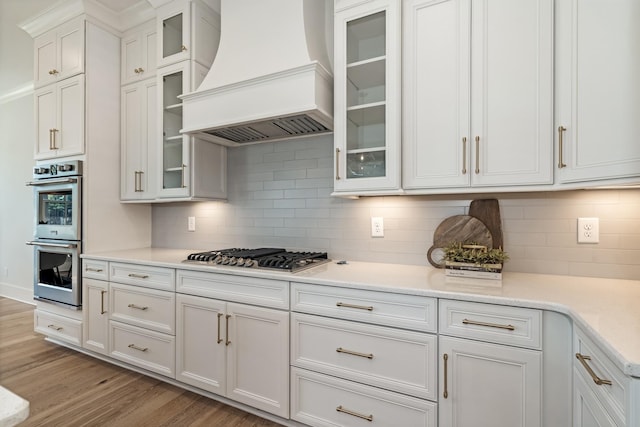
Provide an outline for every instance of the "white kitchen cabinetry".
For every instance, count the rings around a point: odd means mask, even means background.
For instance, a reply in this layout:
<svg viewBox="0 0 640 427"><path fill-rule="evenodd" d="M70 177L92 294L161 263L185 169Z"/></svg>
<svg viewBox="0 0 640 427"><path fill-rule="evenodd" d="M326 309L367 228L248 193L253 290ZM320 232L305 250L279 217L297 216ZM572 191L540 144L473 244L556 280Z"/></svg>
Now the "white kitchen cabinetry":
<svg viewBox="0 0 640 427"><path fill-rule="evenodd" d="M85 348L105 355L109 355L109 284L107 281L92 279L84 275L82 285L83 324L84 322L82 345Z"/></svg>
<svg viewBox="0 0 640 427"><path fill-rule="evenodd" d="M186 383L285 418L289 417L289 357L289 312L281 309L288 304L287 282L183 271L179 271L177 291L205 295L197 296L177 293L177 320L176 379ZM215 299L210 296L253 303L260 301L260 305L275 306L280 309L261 307Z"/></svg>
<svg viewBox="0 0 640 427"><path fill-rule="evenodd" d="M640 71L640 59L637 42L640 38L640 29L630 17L640 17L640 3L634 0L623 0L612 2L601 0L586 1L568 0L557 0L556 5L556 89L557 163L559 182L563 184L582 182L586 185L637 182L640 175L640 145L637 138L640 133L640 87L637 82Z"/></svg>
<svg viewBox="0 0 640 427"><path fill-rule="evenodd" d="M640 423L637 403L640 398L640 380L627 377L579 327L574 330L574 345L575 355L573 364L574 398L574 427L635 426Z"/></svg>
<svg viewBox="0 0 640 427"><path fill-rule="evenodd" d="M365 1L353 6L354 2L336 0L334 20L334 44L335 70L334 83L335 108L334 123L335 165L334 188L336 194L391 194L400 192L400 36L400 2L384 0Z"/></svg>
<svg viewBox="0 0 640 427"><path fill-rule="evenodd" d="M84 75L79 75L42 87L34 92L34 104L36 128L36 141L34 159L44 159L81 154L84 152L85 134L84 130L85 116L85 80Z"/></svg>
<svg viewBox="0 0 640 427"><path fill-rule="evenodd" d="M372 291L294 283L290 285L292 292L291 337L291 419L314 426L339 425L356 425L360 422L372 421L377 425L437 426L437 414L436 367L437 339L435 334L425 333L436 331L436 299L407 295L394 295ZM412 330L399 329L405 327Z"/></svg>
<svg viewBox="0 0 640 427"><path fill-rule="evenodd" d="M161 67L186 60L193 60L205 66L210 67L216 54L220 36L220 17L201 1L176 0L161 6L157 10L157 19L158 49L157 53L158 67ZM151 0L152 5L158 1Z"/></svg>
<svg viewBox="0 0 640 427"><path fill-rule="evenodd" d="M158 143L157 132L157 83L155 77L122 87L121 96L121 200L151 200L155 198L156 192L156 153L155 148Z"/></svg>
<svg viewBox="0 0 640 427"><path fill-rule="evenodd" d="M514 2L507 0L405 0L403 4L403 130L403 188L419 192L468 191L470 187L502 187L553 184L553 16L554 4L552 0Z"/></svg>
<svg viewBox="0 0 640 427"><path fill-rule="evenodd" d="M195 89L206 73L206 68L193 61L183 61L158 69L159 118L158 123L161 139L157 155L157 167L159 171L158 198L175 200L226 199L226 147L210 143L188 135L179 133L182 128L182 100L177 96Z"/></svg>
<svg viewBox="0 0 640 427"><path fill-rule="evenodd" d="M456 301L440 300L440 316L439 359L440 369L439 427L457 426L528 427L542 427L542 392L543 358L541 350L542 340L542 312L535 310ZM514 347L502 343L510 343L513 338Z"/></svg>
<svg viewBox="0 0 640 427"><path fill-rule="evenodd" d="M156 72L157 56L157 41L156 22L153 20L127 31L122 37L121 46L121 84L123 85L154 77Z"/></svg>
<svg viewBox="0 0 640 427"><path fill-rule="evenodd" d="M37 88L84 72L85 60L84 56L85 42L85 19L78 17L42 34L34 39L34 86Z"/></svg>

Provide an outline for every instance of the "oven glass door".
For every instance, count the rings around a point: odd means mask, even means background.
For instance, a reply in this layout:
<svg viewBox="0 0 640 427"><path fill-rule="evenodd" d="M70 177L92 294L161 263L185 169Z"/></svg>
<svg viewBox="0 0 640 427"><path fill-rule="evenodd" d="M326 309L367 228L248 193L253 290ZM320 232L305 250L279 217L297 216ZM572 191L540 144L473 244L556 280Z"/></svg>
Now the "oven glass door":
<svg viewBox="0 0 640 427"><path fill-rule="evenodd" d="M50 241L46 242L29 242L35 247L34 296L38 299L44 299L79 307L81 303L80 278L80 260L78 255L81 251L77 242Z"/></svg>
<svg viewBox="0 0 640 427"><path fill-rule="evenodd" d="M35 238L49 239L80 240L80 199L81 195L80 186L80 178L72 178L64 182L54 182L50 183L46 181L34 184L35 208L36 221L35 230Z"/></svg>

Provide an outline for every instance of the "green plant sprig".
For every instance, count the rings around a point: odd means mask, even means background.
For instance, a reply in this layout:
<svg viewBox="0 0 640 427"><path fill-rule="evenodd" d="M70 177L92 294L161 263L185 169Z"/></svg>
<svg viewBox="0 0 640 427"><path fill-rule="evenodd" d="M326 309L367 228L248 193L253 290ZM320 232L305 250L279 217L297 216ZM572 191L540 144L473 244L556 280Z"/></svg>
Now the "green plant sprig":
<svg viewBox="0 0 640 427"><path fill-rule="evenodd" d="M501 264L509 259L508 254L501 248L488 249L473 242L464 243L460 242L452 242L443 249L444 253L444 260L447 261L477 264L481 266L491 264Z"/></svg>

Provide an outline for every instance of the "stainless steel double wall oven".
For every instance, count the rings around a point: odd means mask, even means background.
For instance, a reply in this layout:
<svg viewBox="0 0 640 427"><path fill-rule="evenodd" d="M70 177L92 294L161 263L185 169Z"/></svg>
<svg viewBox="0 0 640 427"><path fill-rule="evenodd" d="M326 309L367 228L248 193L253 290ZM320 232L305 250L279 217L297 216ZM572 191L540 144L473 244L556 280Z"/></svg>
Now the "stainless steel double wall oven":
<svg viewBox="0 0 640 427"><path fill-rule="evenodd" d="M34 240L26 242L34 247L34 299L62 304L78 310L81 306L81 261L79 256L82 249L82 161L73 160L34 166L33 180L26 184L33 187L35 220L34 225Z"/></svg>

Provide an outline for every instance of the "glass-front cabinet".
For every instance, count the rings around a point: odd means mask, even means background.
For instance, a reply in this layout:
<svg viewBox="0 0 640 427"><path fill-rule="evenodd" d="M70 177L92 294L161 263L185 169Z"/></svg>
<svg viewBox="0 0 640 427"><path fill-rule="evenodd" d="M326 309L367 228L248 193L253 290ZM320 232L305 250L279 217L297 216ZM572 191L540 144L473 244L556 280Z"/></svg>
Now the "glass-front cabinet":
<svg viewBox="0 0 640 427"><path fill-rule="evenodd" d="M390 194L400 192L400 109L399 105L400 83L399 53L400 49L399 25L400 21L400 2L390 1L371 1L355 7L342 7L348 1L336 0L335 19L335 165L334 188L336 193L365 194Z"/></svg>
<svg viewBox="0 0 640 427"><path fill-rule="evenodd" d="M159 15L157 20L158 26L159 41L158 46L158 67L164 66L190 58L189 45L190 47L190 3L185 3L184 5L180 5L159 11Z"/></svg>

